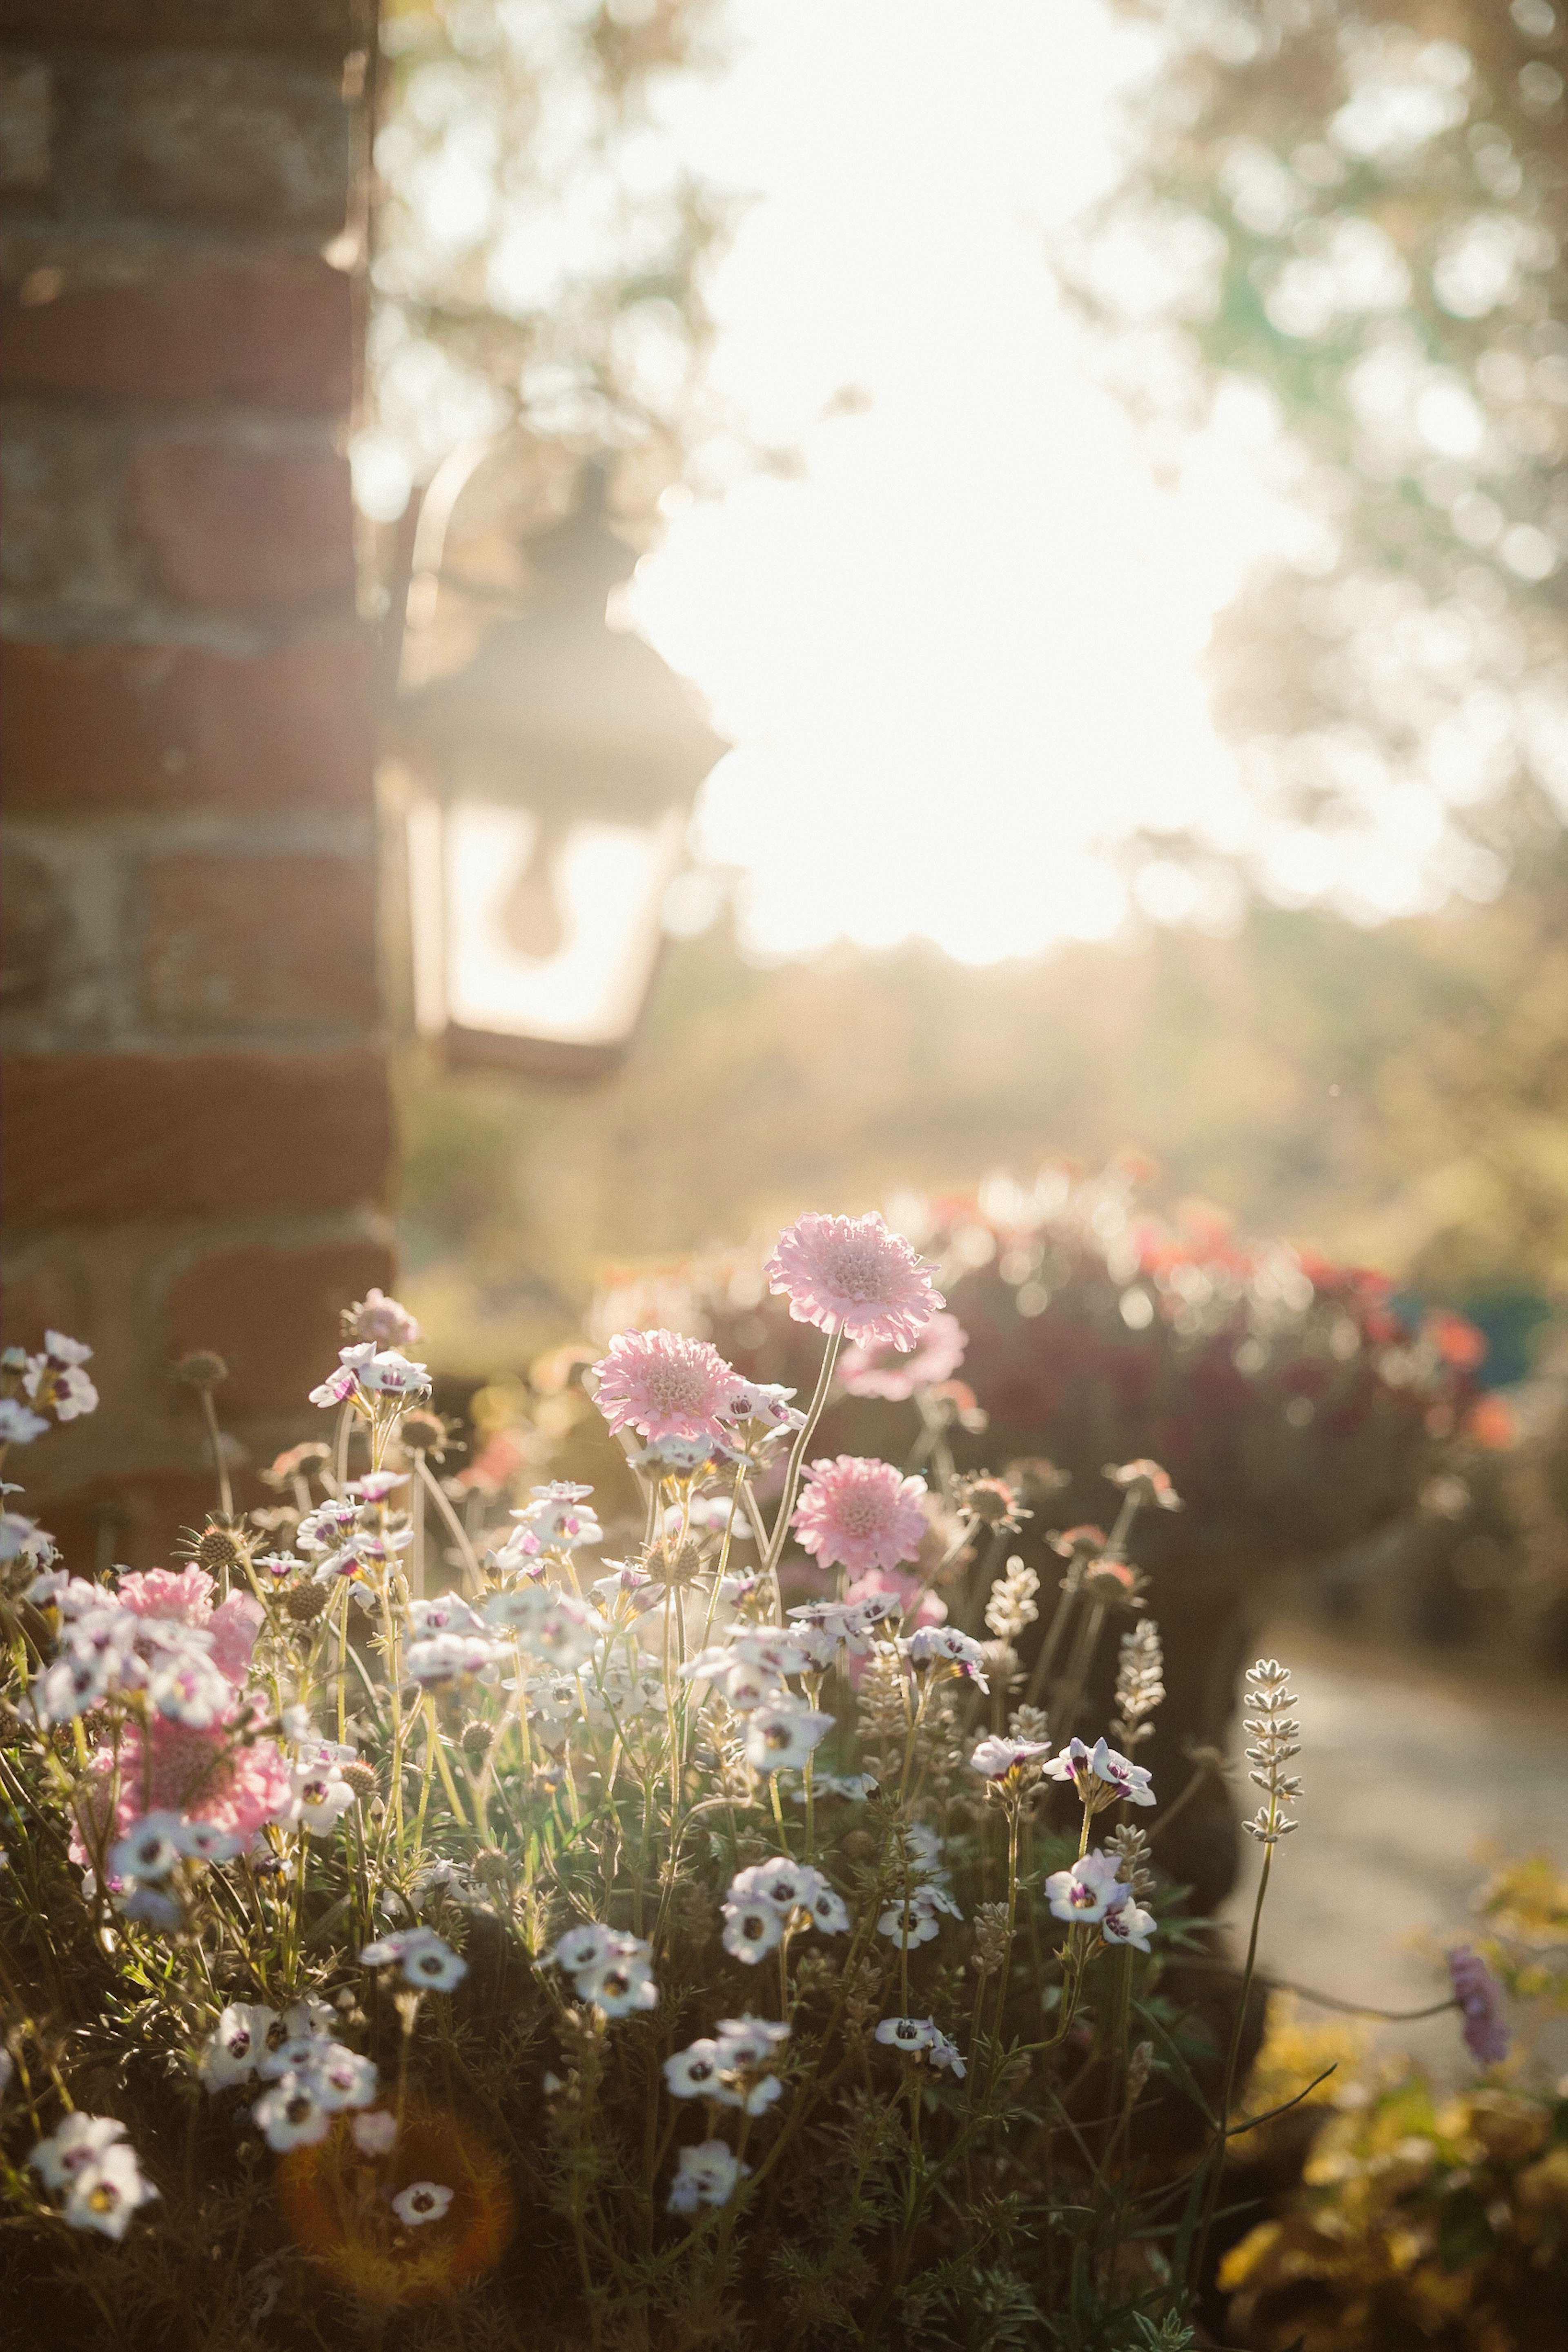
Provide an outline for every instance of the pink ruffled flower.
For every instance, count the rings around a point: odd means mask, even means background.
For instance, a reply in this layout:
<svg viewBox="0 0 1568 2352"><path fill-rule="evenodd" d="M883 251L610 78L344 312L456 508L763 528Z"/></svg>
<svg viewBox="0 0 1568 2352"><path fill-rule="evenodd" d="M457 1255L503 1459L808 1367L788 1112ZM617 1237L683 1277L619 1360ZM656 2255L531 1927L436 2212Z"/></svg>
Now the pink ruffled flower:
<svg viewBox="0 0 1568 2352"><path fill-rule="evenodd" d="M119 1604L141 1618L176 1622L193 1628L205 1628L213 1636L210 1656L219 1671L236 1688L244 1684L264 1614L261 1605L249 1594L233 1594L214 1610L212 1601L214 1579L193 1565L178 1573L161 1569L122 1574L114 1594Z"/></svg>
<svg viewBox="0 0 1568 2352"><path fill-rule="evenodd" d="M275 1742L237 1738L238 1710L234 1723L200 1728L154 1716L149 1749L144 1749L141 1729L131 1722L122 1729L119 1753L120 1782L112 1817L112 1834L123 1836L147 1811L177 1812L247 1842L259 1829L292 1806L294 1792L289 1767ZM111 1781L115 1765L114 1751L103 1747L93 1755L90 1769L101 1785ZM91 1859L79 1834L72 1839L72 1857L84 1865Z"/></svg>
<svg viewBox="0 0 1568 2352"><path fill-rule="evenodd" d="M418 1322L401 1303L382 1293L379 1287L371 1287L364 1299L350 1310L355 1339L382 1347L405 1348L419 1341L422 1335Z"/></svg>
<svg viewBox="0 0 1568 2352"><path fill-rule="evenodd" d="M946 1381L964 1360L968 1336L954 1315L939 1311L931 1315L914 1354L903 1354L887 1348L855 1344L843 1351L837 1367L844 1388L852 1395L904 1402L918 1389Z"/></svg>
<svg viewBox="0 0 1568 2352"><path fill-rule="evenodd" d="M827 1331L841 1330L850 1340L863 1348L912 1349L945 1298L932 1288L932 1272L903 1237L890 1231L878 1213L854 1219L808 1213L782 1234L765 1269L773 1292L789 1297L790 1317Z"/></svg>
<svg viewBox="0 0 1568 2352"><path fill-rule="evenodd" d="M727 1434L718 1417L736 1384L736 1373L709 1343L662 1329L623 1331L612 1341L608 1354L593 1367L600 1383L596 1401L612 1433L630 1426L652 1442L666 1438L727 1442Z"/></svg>
<svg viewBox="0 0 1568 2352"><path fill-rule="evenodd" d="M891 1465L879 1460L843 1454L834 1459L822 1458L805 1468L803 1495L791 1522L803 1548L825 1566L841 1565L855 1575L894 1568L914 1557L928 1528L921 1500L926 1490L923 1478L903 1476Z"/></svg>
<svg viewBox="0 0 1568 2352"><path fill-rule="evenodd" d="M1463 2039L1473 2058L1482 2066L1498 2065L1507 2055L1511 2035L1502 2011L1503 1988L1479 1954L1469 1946L1460 1945L1448 1949L1447 1959L1453 1990L1464 2016Z"/></svg>

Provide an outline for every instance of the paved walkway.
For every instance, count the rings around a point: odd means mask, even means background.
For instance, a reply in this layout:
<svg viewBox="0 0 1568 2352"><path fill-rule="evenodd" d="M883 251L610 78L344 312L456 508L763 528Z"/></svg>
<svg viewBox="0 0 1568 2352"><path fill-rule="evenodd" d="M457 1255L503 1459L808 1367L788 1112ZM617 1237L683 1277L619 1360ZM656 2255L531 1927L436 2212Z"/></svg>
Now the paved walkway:
<svg viewBox="0 0 1568 2352"><path fill-rule="evenodd" d="M1441 1997L1446 1977L1432 1948L1470 1926L1469 1900L1491 1853L1550 1850L1568 1861L1568 1685L1468 1675L1462 1666L1374 1650L1313 1628L1277 1625L1261 1646L1291 1665L1302 1731L1301 1827L1277 1852L1260 1941L1263 1966L1338 1997L1408 2009ZM1453 2016L1381 2029L1379 2046L1409 2049L1439 2074L1459 2071L1465 2063ZM1257 1881L1258 1850L1249 1842L1246 1877L1228 1913L1244 1930ZM1552 2063L1568 2066L1568 2034L1553 2028Z"/></svg>

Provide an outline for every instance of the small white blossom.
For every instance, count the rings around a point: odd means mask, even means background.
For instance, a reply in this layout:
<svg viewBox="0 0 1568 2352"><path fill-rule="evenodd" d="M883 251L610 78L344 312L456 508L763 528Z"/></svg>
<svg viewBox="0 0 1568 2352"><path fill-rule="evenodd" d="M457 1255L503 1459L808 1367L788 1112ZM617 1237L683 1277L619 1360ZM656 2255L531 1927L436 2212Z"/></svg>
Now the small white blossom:
<svg viewBox="0 0 1568 2352"><path fill-rule="evenodd" d="M978 1641L955 1629L942 1626L919 1627L914 1634L897 1639L897 1648L902 1656L915 1668L945 1665L956 1675L972 1681L982 1693L989 1690L984 1673L985 1653Z"/></svg>
<svg viewBox="0 0 1568 2352"><path fill-rule="evenodd" d="M779 1698L759 1705L746 1717L745 1750L748 1761L758 1772L770 1773L802 1766L834 1724L832 1716L812 1709L802 1700Z"/></svg>
<svg viewBox="0 0 1568 2352"><path fill-rule="evenodd" d="M779 1946L783 1935L784 1920L777 1906L763 1897L751 1897L724 1905L725 1926L722 1937L725 1948L736 1958L753 1965Z"/></svg>
<svg viewBox="0 0 1568 2352"><path fill-rule="evenodd" d="M1071 1868L1051 1874L1045 1881L1045 1892L1052 1913L1057 1918L1089 1925L1100 1924L1110 1908L1129 1896L1129 1888L1119 1878L1117 1859L1097 1849L1082 1856Z"/></svg>
<svg viewBox="0 0 1568 2352"><path fill-rule="evenodd" d="M1129 1892L1121 1902L1111 1906L1101 1922L1101 1935L1108 1945L1129 1947L1145 1952L1151 1949L1149 1939L1157 1924L1153 1914L1139 1906Z"/></svg>
<svg viewBox="0 0 1568 2352"><path fill-rule="evenodd" d="M428 2181L421 2181L410 2185L392 2199L392 2210L402 2223L410 2228L443 2219L453 2201L454 2190L448 2186Z"/></svg>
<svg viewBox="0 0 1568 2352"><path fill-rule="evenodd" d="M78 2111L66 2116L52 2135L37 2144L28 2160L50 2189L63 2189L86 2167L97 2161L113 2144L125 2138L125 2126L116 2119L86 2115Z"/></svg>
<svg viewBox="0 0 1568 2352"><path fill-rule="evenodd" d="M177 1865L183 1853L183 1818L176 1811L162 1811L146 1815L133 1824L108 1852L108 1869L111 1877L155 1882L163 1878Z"/></svg>
<svg viewBox="0 0 1568 2352"><path fill-rule="evenodd" d="M275 2151L282 2152L298 2146L319 2144L330 2128L331 2111L323 2100L313 2074L292 2073L281 2076L254 2105L251 2116Z"/></svg>
<svg viewBox="0 0 1568 2352"><path fill-rule="evenodd" d="M35 1412L16 1396L0 1396L0 1444L33 1443L48 1430L50 1424L47 1419Z"/></svg>
<svg viewBox="0 0 1568 2352"><path fill-rule="evenodd" d="M683 2148L678 2155L676 2174L668 2200L668 2210L683 2215L694 2213L704 2207L720 2207L727 2203L741 2179L749 2176L751 2168L741 2163L722 2141L711 2140L694 2147Z"/></svg>
<svg viewBox="0 0 1568 2352"><path fill-rule="evenodd" d="M156 2198L160 2192L141 2176L135 2152L129 2147L117 2144L73 2175L62 2218L74 2229L91 2229L117 2241L122 2238L135 2210L143 2203Z"/></svg>
<svg viewBox="0 0 1568 2352"><path fill-rule="evenodd" d="M432 1928L419 1927L398 1931L364 1948L358 1956L362 1965L375 1968L398 1964L406 1981L413 1985L438 1990L451 1990L467 1973L467 1965Z"/></svg>
<svg viewBox="0 0 1568 2352"><path fill-rule="evenodd" d="M1071 1780L1084 1801L1096 1808L1122 1800L1145 1806L1156 1803L1150 1772L1112 1748L1102 1737L1091 1750L1081 1738L1073 1738L1061 1752L1042 1768L1047 1776L1060 1781Z"/></svg>
<svg viewBox="0 0 1568 2352"><path fill-rule="evenodd" d="M201 2080L209 2091L216 2091L252 2078L267 2049L269 2030L278 2021L271 2008L254 2004L232 2004L224 2010L204 2051L199 2069Z"/></svg>
<svg viewBox="0 0 1568 2352"><path fill-rule="evenodd" d="M395 2116L384 2109L360 2113L355 2116L351 2128L354 2140L362 2154L371 2158L379 2158L390 2152L396 2140L398 2128Z"/></svg>

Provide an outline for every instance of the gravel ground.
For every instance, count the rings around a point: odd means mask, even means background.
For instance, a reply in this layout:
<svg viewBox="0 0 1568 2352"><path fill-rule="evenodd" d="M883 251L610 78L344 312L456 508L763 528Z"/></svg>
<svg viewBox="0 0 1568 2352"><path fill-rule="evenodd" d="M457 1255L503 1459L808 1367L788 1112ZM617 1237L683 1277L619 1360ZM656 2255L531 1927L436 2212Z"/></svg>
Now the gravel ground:
<svg viewBox="0 0 1568 2352"><path fill-rule="evenodd" d="M1470 1922L1469 1900L1490 1854L1549 1850L1568 1861L1568 1686L1493 1675L1326 1638L1321 1628L1276 1625L1260 1647L1291 1664L1302 1732L1301 1828L1278 1849L1260 1938L1260 1963L1270 1971L1344 1999L1403 2010L1443 1997L1447 1980L1434 1945L1458 1939ZM1465 2068L1454 2016L1381 2028L1379 2047L1411 2050L1436 2074L1450 2077ZM1245 1938L1260 1855L1249 1840L1245 1876L1227 1912ZM1568 2032L1554 2027L1546 2053L1554 2070L1568 2065Z"/></svg>

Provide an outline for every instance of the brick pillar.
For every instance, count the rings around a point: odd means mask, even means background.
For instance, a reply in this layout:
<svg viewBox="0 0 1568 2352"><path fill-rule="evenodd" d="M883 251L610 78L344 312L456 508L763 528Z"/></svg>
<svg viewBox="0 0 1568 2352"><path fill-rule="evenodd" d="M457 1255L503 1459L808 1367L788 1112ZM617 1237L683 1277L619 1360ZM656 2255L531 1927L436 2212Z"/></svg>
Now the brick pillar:
<svg viewBox="0 0 1568 2352"><path fill-rule="evenodd" d="M0 612L0 720L4 761L3 1158L5 1340L35 1343L47 1321L91 1341L104 1404L93 1420L54 1433L24 1464L31 1496L57 1532L137 1566L165 1557L172 1532L208 1507L197 1399L169 1378L174 1359L202 1346L234 1361L219 1407L254 1462L317 1427L302 1392L336 1349L338 1305L392 1276L384 1211L390 1128L376 988L371 626L359 618L345 436L358 361L359 89L374 21L360 0L0 0L0 205L4 205L5 600Z"/></svg>

